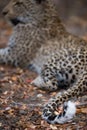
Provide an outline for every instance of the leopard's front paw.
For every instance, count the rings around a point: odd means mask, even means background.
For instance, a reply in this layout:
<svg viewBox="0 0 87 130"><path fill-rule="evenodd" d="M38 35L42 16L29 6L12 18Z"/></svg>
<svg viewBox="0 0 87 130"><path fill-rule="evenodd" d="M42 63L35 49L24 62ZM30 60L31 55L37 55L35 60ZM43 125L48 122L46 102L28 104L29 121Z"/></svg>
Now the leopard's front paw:
<svg viewBox="0 0 87 130"><path fill-rule="evenodd" d="M31 86L32 85L38 88L43 90L53 92L51 91L56 91L58 89L57 85L52 84L52 82L50 80L47 82L44 81L43 77L39 76L37 78L31 82Z"/></svg>
<svg viewBox="0 0 87 130"><path fill-rule="evenodd" d="M31 86L32 85L39 88L44 89L46 85L42 77L40 76L39 75L36 79L31 82Z"/></svg>

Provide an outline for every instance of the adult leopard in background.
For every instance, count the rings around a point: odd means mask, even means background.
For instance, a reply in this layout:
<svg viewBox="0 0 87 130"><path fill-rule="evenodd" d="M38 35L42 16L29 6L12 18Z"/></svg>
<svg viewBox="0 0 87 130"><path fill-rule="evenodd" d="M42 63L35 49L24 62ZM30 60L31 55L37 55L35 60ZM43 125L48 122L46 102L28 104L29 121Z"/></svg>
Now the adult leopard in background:
<svg viewBox="0 0 87 130"><path fill-rule="evenodd" d="M86 69L87 63L87 45L86 41L71 34L66 31L59 18L53 2L53 0L12 0L5 8L3 11L3 15L13 24L13 32L8 43L8 47L4 49L0 49L0 63L2 64L4 63L26 68L29 68L34 70L40 75L31 83L33 84L39 88L51 91L55 91L60 88L67 88L67 90L66 91L61 93L62 94L57 94L57 96L49 101L50 102L45 105L43 112L43 118L49 122L50 123L63 123L67 121L72 118L75 113L76 109L74 103L73 103L69 101L68 100L76 96L77 97L86 90L87 90L87 67ZM63 112L59 114L55 114L55 111L60 104L64 103L63 110ZM73 108L72 110L70 109Z"/></svg>

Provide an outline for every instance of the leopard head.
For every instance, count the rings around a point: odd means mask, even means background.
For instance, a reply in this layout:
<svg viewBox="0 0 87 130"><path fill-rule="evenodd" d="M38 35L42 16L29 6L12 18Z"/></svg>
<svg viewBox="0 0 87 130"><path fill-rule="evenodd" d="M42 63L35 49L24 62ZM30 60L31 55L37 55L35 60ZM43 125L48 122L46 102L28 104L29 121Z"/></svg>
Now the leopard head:
<svg viewBox="0 0 87 130"><path fill-rule="evenodd" d="M44 3L47 3L45 2L49 0L11 0L8 4L3 10L3 14L6 18L10 20L13 25L16 25L20 23L25 24L30 22L34 22L39 21L41 20L43 16L43 12L45 12L44 9L45 9L44 7Z"/></svg>

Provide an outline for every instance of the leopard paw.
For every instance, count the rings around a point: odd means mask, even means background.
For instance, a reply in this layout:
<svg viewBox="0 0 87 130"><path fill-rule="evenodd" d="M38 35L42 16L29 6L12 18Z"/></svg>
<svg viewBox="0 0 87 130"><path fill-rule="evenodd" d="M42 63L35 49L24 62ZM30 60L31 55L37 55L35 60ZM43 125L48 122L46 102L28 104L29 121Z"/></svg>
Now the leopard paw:
<svg viewBox="0 0 87 130"><path fill-rule="evenodd" d="M31 86L32 85L39 88L44 88L46 85L42 77L40 76L39 75L36 79L31 82Z"/></svg>

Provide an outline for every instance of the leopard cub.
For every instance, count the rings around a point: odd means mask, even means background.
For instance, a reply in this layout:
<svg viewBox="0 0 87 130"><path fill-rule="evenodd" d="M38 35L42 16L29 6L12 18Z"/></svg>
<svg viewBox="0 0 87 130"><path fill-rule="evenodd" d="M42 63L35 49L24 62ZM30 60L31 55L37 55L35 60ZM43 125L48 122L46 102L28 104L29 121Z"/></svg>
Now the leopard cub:
<svg viewBox="0 0 87 130"><path fill-rule="evenodd" d="M69 100L73 98L73 97L77 97L85 91L87 90L87 42L82 39L75 36L67 32L65 28L61 22L59 18L53 2L53 0L11 0L9 4L7 5L3 11L3 13L8 20L12 23L13 27L13 32L8 43L8 46L4 49L0 49L0 63L2 64L4 63L25 68L29 68L37 72L40 75L31 83L33 84L39 88L51 91L55 91L58 89L66 89L65 91L60 94L57 94L55 98L51 99L45 106L44 108L42 117L48 122L51 123L63 123L73 118L74 115L76 110L75 104ZM56 109L63 103L64 103L63 108L63 112L59 114L55 113Z"/></svg>

